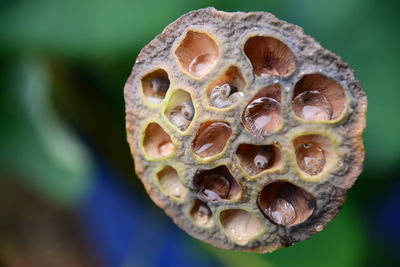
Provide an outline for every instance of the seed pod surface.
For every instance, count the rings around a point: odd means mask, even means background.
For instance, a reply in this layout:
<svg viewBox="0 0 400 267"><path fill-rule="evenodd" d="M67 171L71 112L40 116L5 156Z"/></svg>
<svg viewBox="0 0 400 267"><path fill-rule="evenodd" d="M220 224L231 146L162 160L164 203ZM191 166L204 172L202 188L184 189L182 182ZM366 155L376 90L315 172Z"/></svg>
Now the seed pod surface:
<svg viewBox="0 0 400 267"><path fill-rule="evenodd" d="M306 35L300 27L286 23L265 12L233 13L220 12L211 7L188 13L171 24L141 51L125 86L126 122L128 141L134 158L136 172L152 199L183 229L192 236L221 248L263 252L271 251L308 238L317 231L321 231L335 216L344 202L346 191L352 186L362 169L364 154L361 134L365 127L366 97L351 69L337 56L323 48L312 38Z"/></svg>

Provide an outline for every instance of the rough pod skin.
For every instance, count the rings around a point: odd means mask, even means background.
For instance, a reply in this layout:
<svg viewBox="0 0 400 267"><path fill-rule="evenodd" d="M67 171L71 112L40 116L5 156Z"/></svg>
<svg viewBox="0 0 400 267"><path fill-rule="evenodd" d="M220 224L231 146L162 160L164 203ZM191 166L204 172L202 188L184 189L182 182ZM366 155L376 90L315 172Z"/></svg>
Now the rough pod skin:
<svg viewBox="0 0 400 267"><path fill-rule="evenodd" d="M141 51L125 86L126 120L127 134L137 173L151 198L184 230L192 236L221 248L262 252L268 252L308 238L317 231L321 231L335 216L344 202L346 191L352 186L362 169L364 154L361 134L365 126L366 97L351 69L337 56L323 48L312 38L306 35L300 27L284 22L265 12L228 13L206 8L188 13L171 24Z"/></svg>

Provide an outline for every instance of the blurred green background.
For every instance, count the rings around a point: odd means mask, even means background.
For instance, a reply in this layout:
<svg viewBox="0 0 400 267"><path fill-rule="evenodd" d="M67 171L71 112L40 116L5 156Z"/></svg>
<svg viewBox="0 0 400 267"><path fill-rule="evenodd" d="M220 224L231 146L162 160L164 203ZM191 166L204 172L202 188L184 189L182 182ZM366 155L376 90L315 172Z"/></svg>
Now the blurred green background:
<svg viewBox="0 0 400 267"><path fill-rule="evenodd" d="M2 0L0 6L0 266L249 266L399 266L400 257L397 251L400 234L400 119L400 91L396 82L400 72L399 1L357 0L316 1L306 0L225 1L185 0L155 1L121 0L108 1L104 0ZM188 11L210 5L225 11L267 11L286 21L303 27L306 33L314 37L326 48L339 55L351 65L367 94L369 102L367 128L364 135L367 154L364 172L349 193L347 201L339 214L326 229L308 240L270 254L263 255L219 250L193 239L174 226L169 218L149 200L133 170L133 164L125 137L123 87L140 49L162 31L164 27Z"/></svg>

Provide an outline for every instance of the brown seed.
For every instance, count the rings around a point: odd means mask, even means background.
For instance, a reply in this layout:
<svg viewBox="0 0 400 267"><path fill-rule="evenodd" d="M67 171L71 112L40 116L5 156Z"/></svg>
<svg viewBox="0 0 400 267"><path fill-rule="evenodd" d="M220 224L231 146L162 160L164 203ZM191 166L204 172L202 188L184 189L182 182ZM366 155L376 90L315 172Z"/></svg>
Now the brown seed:
<svg viewBox="0 0 400 267"><path fill-rule="evenodd" d="M294 208L291 203L286 200L282 198L277 198L270 207L268 207L266 211L264 211L270 218L278 224L283 225L289 225L293 223L296 219L296 212Z"/></svg>
<svg viewBox="0 0 400 267"><path fill-rule="evenodd" d="M279 102L272 98L266 97L260 97L250 102L247 106L243 114L243 121L246 128L254 135L259 137L263 137L271 133L277 129L281 126L281 106Z"/></svg>
<svg viewBox="0 0 400 267"><path fill-rule="evenodd" d="M208 122L202 124L193 142L194 152L201 157L204 158L210 157L219 153L223 150L231 134L231 128L229 124L224 122Z"/></svg>
<svg viewBox="0 0 400 267"><path fill-rule="evenodd" d="M308 143L304 144L301 144L296 147L296 152L297 162L300 168L307 173L311 175L316 175L320 173L323 169L325 164L325 155L323 149L317 145L312 143Z"/></svg>
<svg viewBox="0 0 400 267"><path fill-rule="evenodd" d="M298 95L293 101L293 107L294 111L297 116L307 120L330 120L332 117L332 107L326 97L317 90L311 91L306 91Z"/></svg>

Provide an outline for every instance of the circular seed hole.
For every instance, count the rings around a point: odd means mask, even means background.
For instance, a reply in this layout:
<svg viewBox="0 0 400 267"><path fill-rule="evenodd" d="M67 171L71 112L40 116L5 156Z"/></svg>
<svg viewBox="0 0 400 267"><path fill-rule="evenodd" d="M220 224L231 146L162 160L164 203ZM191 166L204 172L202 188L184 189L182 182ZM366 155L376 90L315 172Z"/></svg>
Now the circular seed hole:
<svg viewBox="0 0 400 267"><path fill-rule="evenodd" d="M243 90L245 86L245 81L238 67L232 66L221 76L212 84L208 91L208 95L210 98L210 105L214 107L221 108L226 108L241 100L243 96Z"/></svg>
<svg viewBox="0 0 400 267"><path fill-rule="evenodd" d="M142 78L142 87L144 95L145 95L150 102L155 103L159 103L164 99L167 92L170 86L170 83L169 78L167 72L161 69L158 69L146 75Z"/></svg>
<svg viewBox="0 0 400 267"><path fill-rule="evenodd" d="M220 166L214 169L206 170L198 170L195 175L194 182L198 190L199 196L200 197L208 201L216 201L238 199L241 194L241 187L229 171L226 166Z"/></svg>
<svg viewBox="0 0 400 267"><path fill-rule="evenodd" d="M225 233L236 243L240 245L245 245L252 239L263 233L264 229L263 225L257 218L247 211L238 209L229 209L221 212L220 216L220 220L221 224L224 229Z"/></svg>
<svg viewBox="0 0 400 267"><path fill-rule="evenodd" d="M311 176L315 176L319 174L324 170L330 167L335 164L336 160L336 155L331 143L327 137L319 135L306 135L295 138L293 142L294 147L295 151L297 164L301 171L306 174Z"/></svg>
<svg viewBox="0 0 400 267"><path fill-rule="evenodd" d="M157 173L158 180L161 187L164 192L168 195L175 198L182 199L185 197L188 192L188 189L184 186L179 178L177 171L173 168L169 166L165 166L161 171Z"/></svg>
<svg viewBox="0 0 400 267"><path fill-rule="evenodd" d="M146 128L144 137L143 146L148 156L152 158L157 158L167 156L173 153L174 147L170 137L157 123L150 123Z"/></svg>
<svg viewBox="0 0 400 267"><path fill-rule="evenodd" d="M185 70L195 77L200 78L207 74L215 65L218 59L219 55L219 49L215 41L205 33L198 32L192 31L188 31L185 37L175 52L179 62Z"/></svg>
<svg viewBox="0 0 400 267"><path fill-rule="evenodd" d="M183 131L187 129L191 122L194 116L195 111L192 100L190 94L183 90L177 90L172 96L164 112L172 124L176 126L179 130Z"/></svg>
<svg viewBox="0 0 400 267"><path fill-rule="evenodd" d="M201 123L200 127L192 144L195 153L202 158L210 157L219 153L223 150L232 132L231 127L228 123L224 122L213 121L209 122Z"/></svg>
<svg viewBox="0 0 400 267"><path fill-rule="evenodd" d="M315 198L302 189L288 182L282 181L271 183L265 186L261 192L258 199L258 206L266 217L275 224L286 226L292 226L306 221L312 214L315 208Z"/></svg>
<svg viewBox="0 0 400 267"><path fill-rule="evenodd" d="M253 67L254 73L259 76L288 76L294 72L296 67L296 63L294 54L292 52L284 43L277 39L270 37L255 36L247 40L244 47L244 51L247 56L250 60Z"/></svg>
<svg viewBox="0 0 400 267"><path fill-rule="evenodd" d="M281 89L279 85L271 85L260 90L250 101L246 107L243 113L242 117L242 121L245 127L249 132L258 137L263 137L274 131L278 129L282 126L281 107L280 103L281 97Z"/></svg>
<svg viewBox="0 0 400 267"><path fill-rule="evenodd" d="M197 199L196 199L192 208L190 212L192 218L196 225L200 226L201 227L208 227L212 225L212 213L207 204Z"/></svg>
<svg viewBox="0 0 400 267"><path fill-rule="evenodd" d="M300 81L296 83L292 103L292 107L294 112L297 117L307 120L316 121L324 121L337 119L343 113L346 102L346 96L343 88L336 82L332 79L320 74L310 74L302 77Z"/></svg>
<svg viewBox="0 0 400 267"><path fill-rule="evenodd" d="M264 145L240 144L236 152L241 163L241 164L250 175L255 175L265 170L277 167L280 163L281 158L281 154L277 146L273 145Z"/></svg>

